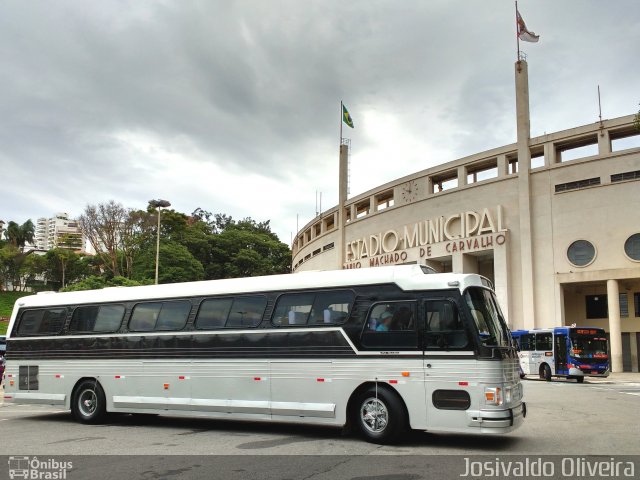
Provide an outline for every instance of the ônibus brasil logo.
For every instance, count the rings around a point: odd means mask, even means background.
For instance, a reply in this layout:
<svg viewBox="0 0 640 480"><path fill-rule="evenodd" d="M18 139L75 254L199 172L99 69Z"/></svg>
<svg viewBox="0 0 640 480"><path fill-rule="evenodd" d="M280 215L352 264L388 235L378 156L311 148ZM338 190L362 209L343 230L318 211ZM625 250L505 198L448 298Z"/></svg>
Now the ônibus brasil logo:
<svg viewBox="0 0 640 480"><path fill-rule="evenodd" d="M36 457L22 456L10 456L8 460L9 470L9 478L12 480L16 479L43 480L65 480L67 477L67 472L73 468L72 461L61 461L50 458L44 460L40 460Z"/></svg>

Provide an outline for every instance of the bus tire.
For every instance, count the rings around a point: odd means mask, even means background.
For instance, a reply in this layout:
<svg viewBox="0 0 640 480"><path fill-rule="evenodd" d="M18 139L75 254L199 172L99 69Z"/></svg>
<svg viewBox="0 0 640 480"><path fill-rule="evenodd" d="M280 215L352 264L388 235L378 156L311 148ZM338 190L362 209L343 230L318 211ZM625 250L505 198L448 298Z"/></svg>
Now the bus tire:
<svg viewBox="0 0 640 480"><path fill-rule="evenodd" d="M407 413L401 400L396 394L380 387L371 387L358 396L353 409L353 423L367 441L379 444L389 444L396 443L407 429L408 423Z"/></svg>
<svg viewBox="0 0 640 480"><path fill-rule="evenodd" d="M576 376L577 383L583 383L584 381L584 376L578 376L577 378Z"/></svg>
<svg viewBox="0 0 640 480"><path fill-rule="evenodd" d="M71 408L72 414L75 420L84 423L97 423L105 416L106 410L106 403L104 391L97 380L83 380L75 389L72 397Z"/></svg>
<svg viewBox="0 0 640 480"><path fill-rule="evenodd" d="M546 364L542 364L540 372L541 373L540 377L547 381L551 381L551 376L552 378L550 366Z"/></svg>

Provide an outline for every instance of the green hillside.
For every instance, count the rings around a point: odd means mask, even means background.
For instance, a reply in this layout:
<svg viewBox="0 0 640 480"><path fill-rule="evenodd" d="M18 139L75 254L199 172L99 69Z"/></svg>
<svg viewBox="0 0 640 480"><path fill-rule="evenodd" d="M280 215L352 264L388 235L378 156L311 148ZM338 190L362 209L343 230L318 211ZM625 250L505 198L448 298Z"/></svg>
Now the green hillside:
<svg viewBox="0 0 640 480"><path fill-rule="evenodd" d="M25 292L0 292L0 319L3 319L5 321L0 321L0 335L4 335L6 331L8 324L8 318L10 317L15 301L19 298L29 294Z"/></svg>

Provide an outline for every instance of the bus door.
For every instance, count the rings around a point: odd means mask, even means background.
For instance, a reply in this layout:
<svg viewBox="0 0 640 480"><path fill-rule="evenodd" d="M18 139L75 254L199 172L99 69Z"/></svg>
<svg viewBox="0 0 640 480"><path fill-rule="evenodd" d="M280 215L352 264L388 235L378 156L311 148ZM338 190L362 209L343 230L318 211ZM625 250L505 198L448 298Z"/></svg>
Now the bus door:
<svg viewBox="0 0 640 480"><path fill-rule="evenodd" d="M554 374L555 364L553 360L553 334L550 332L535 332L535 349L532 353L530 365L531 373L535 373L539 372L543 364L547 366L551 370L551 374Z"/></svg>
<svg viewBox="0 0 640 480"><path fill-rule="evenodd" d="M555 370L556 374L561 375L568 375L569 371L568 372L567 362L568 358L567 351L567 338L566 334L558 334L554 336L554 352Z"/></svg>
<svg viewBox="0 0 640 480"><path fill-rule="evenodd" d="M538 371L538 367L534 360L535 346L535 335L531 333L521 334L519 343L520 347L519 356L522 369L525 374L537 374Z"/></svg>
<svg viewBox="0 0 640 480"><path fill-rule="evenodd" d="M473 376L476 363L472 343L461 319L456 305L452 299L435 299L423 301L422 310L424 322L424 364L427 425L431 428L441 427L446 428L459 427L466 423L468 419L462 412L471 406L471 397L476 397L471 390L475 387L469 380L468 375Z"/></svg>

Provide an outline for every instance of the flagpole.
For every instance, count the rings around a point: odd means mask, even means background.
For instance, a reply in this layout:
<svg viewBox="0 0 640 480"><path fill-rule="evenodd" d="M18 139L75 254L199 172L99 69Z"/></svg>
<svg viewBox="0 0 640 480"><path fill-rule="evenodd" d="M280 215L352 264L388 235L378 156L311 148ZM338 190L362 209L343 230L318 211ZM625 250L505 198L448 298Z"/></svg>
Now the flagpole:
<svg viewBox="0 0 640 480"><path fill-rule="evenodd" d="M518 25L519 25L518 20L518 15L517 0L515 1L516 15L516 29L517 49L517 61L520 61L520 53L519 44Z"/></svg>
<svg viewBox="0 0 640 480"><path fill-rule="evenodd" d="M341 99L340 114L340 140L339 145L343 144L342 143L342 136L343 112L343 102Z"/></svg>

